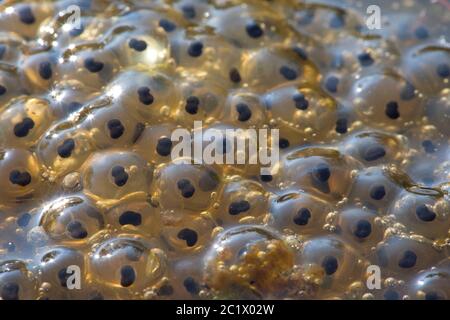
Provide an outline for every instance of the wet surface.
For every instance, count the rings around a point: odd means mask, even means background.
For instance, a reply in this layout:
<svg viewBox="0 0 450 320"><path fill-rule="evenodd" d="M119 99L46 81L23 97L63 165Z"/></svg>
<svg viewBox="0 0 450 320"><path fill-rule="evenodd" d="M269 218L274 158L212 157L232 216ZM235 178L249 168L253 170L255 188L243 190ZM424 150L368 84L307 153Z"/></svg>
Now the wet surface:
<svg viewBox="0 0 450 320"><path fill-rule="evenodd" d="M450 150L448 145L450 129L450 2L445 0L427 1L292 1L288 0L81 1L3 2L0 7L0 299L266 299L450 299ZM273 175L261 175L259 164L181 164L171 157L171 133L179 127L194 131L194 121L203 121L203 132L231 129L280 129L280 160ZM365 24L366 8L374 2L381 8L381 29L370 30ZM81 28L68 27L69 14L59 14L73 4L81 8ZM366 286L371 264L381 268L381 289L371 289ZM73 265L80 269L81 290L67 288Z"/></svg>

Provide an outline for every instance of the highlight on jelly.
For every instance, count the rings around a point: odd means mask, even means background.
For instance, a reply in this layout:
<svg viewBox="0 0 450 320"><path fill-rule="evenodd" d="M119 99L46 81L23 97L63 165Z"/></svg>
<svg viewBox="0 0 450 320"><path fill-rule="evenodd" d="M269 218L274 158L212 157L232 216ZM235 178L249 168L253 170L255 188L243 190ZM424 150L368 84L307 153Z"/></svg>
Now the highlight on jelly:
<svg viewBox="0 0 450 320"><path fill-rule="evenodd" d="M450 300L450 0L101 0L9 1L0 2L0 300L192 300L213 301L243 300ZM221 308L194 307L187 302L171 313L187 315L239 314L277 311L278 305L243 305Z"/></svg>

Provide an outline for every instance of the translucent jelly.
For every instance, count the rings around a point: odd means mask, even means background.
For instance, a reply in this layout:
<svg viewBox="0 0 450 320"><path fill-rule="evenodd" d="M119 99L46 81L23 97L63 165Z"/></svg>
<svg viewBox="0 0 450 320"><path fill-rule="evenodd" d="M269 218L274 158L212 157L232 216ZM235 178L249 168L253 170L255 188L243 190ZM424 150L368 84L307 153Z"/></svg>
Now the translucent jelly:
<svg viewBox="0 0 450 320"><path fill-rule="evenodd" d="M31 299L450 299L450 13L448 0L348 1L256 0L50 1L3 1L0 7L0 300ZM279 138L269 141L281 151L269 175L261 173L262 163L239 162L207 163L193 161L194 154L173 157L172 132L183 128L194 145L206 146L208 134L236 130L279 129ZM366 8L380 1L380 26L369 25ZM225 139L216 142L221 155L238 156ZM379 269L379 288L369 287L374 267Z"/></svg>

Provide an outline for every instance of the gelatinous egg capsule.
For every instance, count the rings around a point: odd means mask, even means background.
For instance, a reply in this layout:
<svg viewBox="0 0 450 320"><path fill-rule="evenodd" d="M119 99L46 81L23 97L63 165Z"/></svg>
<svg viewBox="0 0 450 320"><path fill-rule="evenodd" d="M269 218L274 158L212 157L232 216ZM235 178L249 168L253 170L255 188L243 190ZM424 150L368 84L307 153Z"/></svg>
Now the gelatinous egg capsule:
<svg viewBox="0 0 450 320"><path fill-rule="evenodd" d="M223 122L228 123L237 127L248 128L261 128L267 123L265 106L261 102L259 96L250 92L242 90L243 91L237 91L228 96L225 106L217 118Z"/></svg>
<svg viewBox="0 0 450 320"><path fill-rule="evenodd" d="M105 228L105 219L103 213L85 198L77 196L69 196L71 197L59 198L49 203L44 205L40 215L40 219L39 224L53 242L64 245L69 245L73 246L86 244L93 235Z"/></svg>
<svg viewBox="0 0 450 320"><path fill-rule="evenodd" d="M168 247L167 252L168 256L178 257L181 255L190 255L202 251L209 243L212 237L213 229L217 226L212 219L206 215L191 214L187 211L179 210L165 210L161 212L161 216L163 224L161 231L161 237Z"/></svg>
<svg viewBox="0 0 450 320"><path fill-rule="evenodd" d="M57 58L54 54L42 53L38 53L30 56L27 56L24 60L19 62L22 67L20 70L21 72L22 81L27 88L31 88L31 92L35 93L39 93L48 91L59 77L59 73L57 67Z"/></svg>
<svg viewBox="0 0 450 320"><path fill-rule="evenodd" d="M330 133L335 128L337 119L336 104L334 100L318 88L309 86L301 86L288 84L275 88L264 95L263 98L271 124L280 130L280 137L288 141L288 143L293 145L306 143L314 141L320 141L327 137Z"/></svg>
<svg viewBox="0 0 450 320"><path fill-rule="evenodd" d="M89 271L92 275L93 281L103 287L110 288L114 288L115 298L129 299L139 297L144 289L157 285L158 281L165 275L167 268L166 258L164 252L156 247L138 238L122 237L117 237L105 241L95 246L89 260Z"/></svg>
<svg viewBox="0 0 450 320"><path fill-rule="evenodd" d="M323 227L326 221L326 217L333 209L323 200L307 193L295 192L288 192L276 197L272 202L270 210L271 216L269 225L279 230L290 230L301 235L317 235L324 232Z"/></svg>
<svg viewBox="0 0 450 320"><path fill-rule="evenodd" d="M285 83L308 84L313 85L317 84L320 77L318 70L310 61L304 60L291 48L279 47L271 47L247 52L242 55L242 68L241 73L242 77L249 87L259 91L265 91L269 88Z"/></svg>
<svg viewBox="0 0 450 320"><path fill-rule="evenodd" d="M192 144L191 155L194 162L203 163L212 165L216 169L230 175L238 174L248 178L258 176L265 171L274 171L278 163L276 144L278 144L277 131L267 127L261 128L240 128L235 126L224 124L216 124L201 127L198 123L194 123L194 127L191 138ZM181 148L184 144L184 139L189 140L186 134L181 135L183 140L178 144ZM174 154L181 152L174 150Z"/></svg>
<svg viewBox="0 0 450 320"><path fill-rule="evenodd" d="M450 92L444 93L444 90L441 95L429 99L426 105L426 114L428 121L438 129L445 137L450 135L450 129L448 125L448 121L450 117Z"/></svg>
<svg viewBox="0 0 450 320"><path fill-rule="evenodd" d="M283 290L289 280L289 273L292 269L294 264L294 253L280 237L276 232L271 229L255 225L246 225L231 228L220 234L216 238L205 257L204 279L207 286L213 290L218 298L238 298L242 299L272 297Z"/></svg>
<svg viewBox="0 0 450 320"><path fill-rule="evenodd" d="M3 146L20 147L28 147L34 145L51 124L54 118L47 100L39 98L20 97L11 101L8 106L0 115L0 135L4 139L5 145Z"/></svg>
<svg viewBox="0 0 450 320"><path fill-rule="evenodd" d="M100 44L94 43L86 48L81 45L70 47L60 53L62 54L58 58L57 73L60 75L54 81L80 80L87 86L95 90L99 90L110 81L119 70L118 69L119 64L116 57L112 52L105 49Z"/></svg>
<svg viewBox="0 0 450 320"><path fill-rule="evenodd" d="M359 171L355 178L351 191L348 197L349 201L353 203L359 203L362 205L376 210L379 215L385 214L388 208L401 190L400 187L395 180L392 180L391 176L382 167L370 167L363 170Z"/></svg>
<svg viewBox="0 0 450 320"><path fill-rule="evenodd" d="M18 85L19 81L17 74L12 71L0 70L0 104L3 105L5 104L13 98L22 94L26 92L21 85ZM2 47L2 44L0 44L0 52ZM1 53L0 55L0 61L1 59Z"/></svg>
<svg viewBox="0 0 450 320"><path fill-rule="evenodd" d="M1 19L0 24L1 30L15 33L26 39L31 39L35 37L38 31L38 26L49 16L53 15L54 12L52 3L36 3L21 3L9 6L8 7L7 14Z"/></svg>
<svg viewBox="0 0 450 320"><path fill-rule="evenodd" d="M206 288L203 279L202 269L198 267L202 256L196 256L190 257L186 256L181 259L175 261L171 264L170 281L170 291L167 287L164 291L159 290L157 293L159 297L170 299L177 298L190 300L199 299L202 291L205 292Z"/></svg>
<svg viewBox="0 0 450 320"><path fill-rule="evenodd" d="M234 44L239 48L245 48L266 47L275 43L280 43L292 35L286 22L279 15L274 12L273 6L270 7L265 4L260 3L256 6L250 3L246 4L243 3L232 7L226 7L221 10L214 10L211 17L207 22L208 26L213 27L216 33L224 38L230 43Z"/></svg>
<svg viewBox="0 0 450 320"><path fill-rule="evenodd" d="M176 162L171 162L160 166L155 173L154 178L155 180L152 186L152 197L157 200L162 209L185 209L193 211L199 211L207 209L213 201L221 187L221 182L220 173L211 167L204 165Z"/></svg>
<svg viewBox="0 0 450 320"><path fill-rule="evenodd" d="M410 80L413 85L421 92L428 95L435 95L445 88L449 88L450 74L450 49L437 44L429 44L429 45L414 47L406 53L402 66L403 71Z"/></svg>
<svg viewBox="0 0 450 320"><path fill-rule="evenodd" d="M67 128L69 129L59 131L50 129L40 140L36 153L42 164L45 165L51 175L50 179L52 180L63 177L70 172L76 170L81 167L84 162L89 156L94 149L94 141L92 137L87 131L76 128Z"/></svg>
<svg viewBox="0 0 450 320"><path fill-rule="evenodd" d="M378 131L366 131L364 132L359 132L352 135L345 139L342 143L342 152L352 156L368 166L383 164L393 164L397 163L399 164L403 161L407 151L403 147L407 142L403 137Z"/></svg>
<svg viewBox="0 0 450 320"><path fill-rule="evenodd" d="M142 132L136 141L133 150L141 156L145 160L150 163L155 164L166 163L172 160L171 154L175 143L172 139L172 134L177 128L177 126L171 123L164 123L164 124L148 126L143 128Z"/></svg>
<svg viewBox="0 0 450 320"><path fill-rule="evenodd" d="M57 118L61 120L77 112L82 109L84 104L91 101L98 95L97 91L85 85L81 82L77 80L69 80L56 83L48 94L48 98L52 112Z"/></svg>
<svg viewBox="0 0 450 320"><path fill-rule="evenodd" d="M335 149L322 147L308 147L294 150L286 155L282 160L280 173L276 177L278 182L282 184L285 189L291 186L295 186L307 191L311 192L321 198L333 201L341 199L347 196L350 191L353 181L352 171L359 168L359 164L350 157L344 155Z"/></svg>
<svg viewBox="0 0 450 320"><path fill-rule="evenodd" d="M5 149L0 151L0 182L3 191L0 195L0 198L5 202L26 202L38 197L45 189L41 175L40 164L36 158L35 154L23 149Z"/></svg>
<svg viewBox="0 0 450 320"><path fill-rule="evenodd" d="M228 72L231 68L236 67L236 63L239 63L241 56L241 50L220 38L207 35L199 35L199 36L183 38L179 37L173 40L171 44L171 55L177 67L182 73L199 72L203 74L213 72L222 76L224 80L228 77ZM218 56L224 57L220 61L216 60Z"/></svg>
<svg viewBox="0 0 450 320"><path fill-rule="evenodd" d="M322 271L316 275L320 288L319 297L322 298L332 297L336 295L341 296L347 289L350 284L355 281L361 279L367 263L352 246L335 236L325 236L321 237L315 237L310 239L304 244L297 257L297 262L307 270L319 265Z"/></svg>
<svg viewBox="0 0 450 320"><path fill-rule="evenodd" d="M113 104L124 107L128 112L145 121L153 124L165 122L171 119L171 108L175 108L180 102L178 90L168 76L163 73L144 71L147 73L139 72L139 70L132 70L122 73L109 84L105 90L107 96Z"/></svg>
<svg viewBox="0 0 450 320"><path fill-rule="evenodd" d="M83 192L98 201L112 204L127 196L137 196L142 195L144 198L151 183L153 170L140 156L132 152L116 150L112 150L107 152L95 153L89 158L86 161L82 168L81 175L82 176Z"/></svg>
<svg viewBox="0 0 450 320"><path fill-rule="evenodd" d="M339 212L336 225L343 238L356 249L357 249L360 254L367 256L371 251L373 247L377 245L377 243L383 240L385 228L378 217L377 212L362 208L350 207Z"/></svg>
<svg viewBox="0 0 450 320"><path fill-rule="evenodd" d="M448 235L448 230L450 226L450 215L449 217L450 204L449 199L445 197L440 197L422 194L416 194L412 192L403 191L392 204L389 210L389 214L395 216L396 220L406 226L409 231L432 240L445 239Z"/></svg>
<svg viewBox="0 0 450 320"><path fill-rule="evenodd" d="M129 112L127 109L116 103L110 104L106 101L104 105L97 109L93 108L87 117L83 121L79 127L88 134L88 135L97 148L103 149L113 147L124 147L131 146L139 137L145 125L134 114ZM97 103L103 104L100 99Z"/></svg>
<svg viewBox="0 0 450 320"><path fill-rule="evenodd" d="M392 276L396 276L404 280L410 280L412 276L421 270L434 263L436 263L443 258L443 253L433 246L431 242L400 235L388 235L382 242L378 243L376 249L370 261L384 270L383 273L385 277Z"/></svg>
<svg viewBox="0 0 450 320"><path fill-rule="evenodd" d="M21 56L22 53L20 49L22 45L23 38L14 33L10 33L6 36L0 37L0 60L5 63L10 64L10 71L17 74L17 70L13 66Z"/></svg>
<svg viewBox="0 0 450 320"><path fill-rule="evenodd" d="M219 225L224 227L235 224L244 223L255 223L264 221L268 213L268 195L266 191L259 182L235 177L230 179L225 185L220 198L217 203L217 207L211 212L214 219Z"/></svg>
<svg viewBox="0 0 450 320"><path fill-rule="evenodd" d="M411 83L404 79L399 75L389 70L386 70L381 73L374 73L361 78L354 83L348 97L349 102L353 104L358 115L363 122L375 127L390 131L396 131L399 125L404 126L412 126L418 124L423 114L423 103L416 89Z"/></svg>
<svg viewBox="0 0 450 320"><path fill-rule="evenodd" d="M4 300L29 300L37 298L37 282L35 277L29 269L25 262L18 260L8 260L2 262L0 265L0 297Z"/></svg>
<svg viewBox="0 0 450 320"><path fill-rule="evenodd" d="M160 210L148 202L142 201L128 201L119 204L109 209L105 214L106 222L114 228L118 230L122 230L126 232L130 232L139 233L148 237L156 237L159 235L161 228L161 217Z"/></svg>
<svg viewBox="0 0 450 320"><path fill-rule="evenodd" d="M129 67L136 65L141 65L146 67L155 68L167 63L168 59L170 56L170 47L165 32L155 28L155 30L144 33L138 31L132 32L124 32L111 35L112 39L107 45L106 49L113 51L118 58L121 65ZM120 30L120 27L116 27L112 30ZM126 30L126 26L122 28Z"/></svg>
<svg viewBox="0 0 450 320"><path fill-rule="evenodd" d="M417 274L414 280L409 283L408 288L408 292L411 299L430 300L447 300L450 296L450 267L449 260L448 258L440 262L436 267L432 267Z"/></svg>
<svg viewBox="0 0 450 320"><path fill-rule="evenodd" d="M35 267L35 271L38 275L38 279L40 286L40 299L80 299L89 295L90 286L87 281L88 277L84 259L83 253L72 248L60 246L42 248L37 254L34 261Z"/></svg>
<svg viewBox="0 0 450 320"><path fill-rule="evenodd" d="M210 72L206 75L189 73L180 77L178 85L182 96L181 102L175 110L174 115L174 119L181 125L186 128L192 128L194 125L194 121L201 121L205 123L215 122L220 113L221 110L225 104L227 92L226 90L227 86L223 84L224 82L222 78L213 77Z"/></svg>

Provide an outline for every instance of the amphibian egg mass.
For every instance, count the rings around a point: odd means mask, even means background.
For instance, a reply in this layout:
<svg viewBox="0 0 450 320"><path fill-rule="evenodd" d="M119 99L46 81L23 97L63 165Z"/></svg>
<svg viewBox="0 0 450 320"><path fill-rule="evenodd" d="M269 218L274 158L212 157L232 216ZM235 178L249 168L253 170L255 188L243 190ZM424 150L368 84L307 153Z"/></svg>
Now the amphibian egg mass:
<svg viewBox="0 0 450 320"><path fill-rule="evenodd" d="M64 0L32 2L4 1L0 4L0 299L450 299L450 82L450 2L446 0L348 1L254 0L179 0L127 1ZM260 173L263 165L246 154L242 161L205 163L194 158L194 153L174 159L172 134L180 129L189 134L196 148L206 146L210 135L232 131L240 137L239 130L278 130L278 138L269 142L279 148L279 156L270 173ZM216 141L215 156L240 156L227 135ZM379 277L379 288L372 288L374 274ZM193 122L201 123L202 136ZM366 9L377 1L376 11Z"/></svg>

